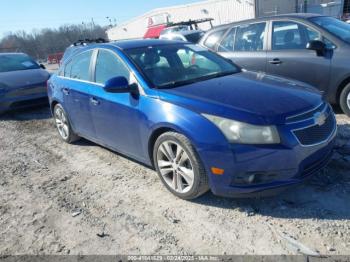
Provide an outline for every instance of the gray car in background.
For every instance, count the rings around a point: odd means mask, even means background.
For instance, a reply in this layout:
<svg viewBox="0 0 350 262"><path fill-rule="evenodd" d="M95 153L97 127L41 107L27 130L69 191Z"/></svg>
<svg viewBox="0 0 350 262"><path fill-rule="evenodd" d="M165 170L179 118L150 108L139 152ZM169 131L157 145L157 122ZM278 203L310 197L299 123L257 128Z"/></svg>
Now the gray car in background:
<svg viewBox="0 0 350 262"><path fill-rule="evenodd" d="M248 70L265 72L274 75L278 75L307 83L323 91L326 99L333 104L339 104L344 112L350 117L350 25L334 18L312 14L290 14L243 21L236 23L221 26L211 30L201 39L200 44L235 62L235 63Z"/></svg>
<svg viewBox="0 0 350 262"><path fill-rule="evenodd" d="M19 109L48 103L46 83L50 76L48 72L44 70L44 66L40 65L27 55L22 53L0 53L0 114L12 109Z"/></svg>

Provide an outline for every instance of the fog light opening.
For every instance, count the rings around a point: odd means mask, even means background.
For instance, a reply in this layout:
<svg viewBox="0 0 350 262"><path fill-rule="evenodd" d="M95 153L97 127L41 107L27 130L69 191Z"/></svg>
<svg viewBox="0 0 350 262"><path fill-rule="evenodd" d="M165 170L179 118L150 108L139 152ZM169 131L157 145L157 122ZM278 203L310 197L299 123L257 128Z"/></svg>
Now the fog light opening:
<svg viewBox="0 0 350 262"><path fill-rule="evenodd" d="M275 173L254 172L248 172L250 173L242 173L235 176L232 182L233 185L257 185L265 183L269 183L277 179L278 177L279 176Z"/></svg>

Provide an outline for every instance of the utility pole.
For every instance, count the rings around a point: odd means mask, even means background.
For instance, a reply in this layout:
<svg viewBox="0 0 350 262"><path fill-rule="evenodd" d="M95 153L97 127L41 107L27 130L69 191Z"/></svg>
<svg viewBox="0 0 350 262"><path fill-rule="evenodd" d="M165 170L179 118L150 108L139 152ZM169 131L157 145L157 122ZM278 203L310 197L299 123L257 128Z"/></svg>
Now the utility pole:
<svg viewBox="0 0 350 262"><path fill-rule="evenodd" d="M304 13L307 13L308 9L308 1L306 0L304 0Z"/></svg>
<svg viewBox="0 0 350 262"><path fill-rule="evenodd" d="M91 38L94 38L94 33L95 25L94 20L95 19L91 18Z"/></svg>

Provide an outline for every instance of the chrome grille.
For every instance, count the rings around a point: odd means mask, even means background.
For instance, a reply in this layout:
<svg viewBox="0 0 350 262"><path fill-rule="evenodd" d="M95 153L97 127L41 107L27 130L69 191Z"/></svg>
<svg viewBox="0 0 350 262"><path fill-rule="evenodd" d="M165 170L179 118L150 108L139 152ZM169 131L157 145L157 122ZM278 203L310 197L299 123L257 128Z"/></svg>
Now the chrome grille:
<svg viewBox="0 0 350 262"><path fill-rule="evenodd" d="M330 113L324 123L321 125L316 124L312 126L297 130L294 130L293 132L300 143L301 145L308 146L315 145L326 141L334 134L336 127L336 121L333 114L331 113Z"/></svg>

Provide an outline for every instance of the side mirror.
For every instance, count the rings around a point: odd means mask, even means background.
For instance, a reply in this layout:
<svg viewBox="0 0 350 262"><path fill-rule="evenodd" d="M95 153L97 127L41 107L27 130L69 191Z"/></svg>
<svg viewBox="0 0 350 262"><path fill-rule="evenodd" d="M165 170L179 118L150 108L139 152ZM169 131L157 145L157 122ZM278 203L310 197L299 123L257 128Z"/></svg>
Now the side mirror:
<svg viewBox="0 0 350 262"><path fill-rule="evenodd" d="M324 56L325 54L326 48L326 44L323 42L319 40L313 40L309 42L308 41L306 48L306 49L311 50L317 51L316 52L319 57L320 56Z"/></svg>
<svg viewBox="0 0 350 262"><path fill-rule="evenodd" d="M124 77L115 77L110 79L105 83L104 87L103 87L106 92L113 93L126 93L131 91L131 89L127 79Z"/></svg>
<svg viewBox="0 0 350 262"><path fill-rule="evenodd" d="M45 69L47 68L42 64L39 64L40 68Z"/></svg>

